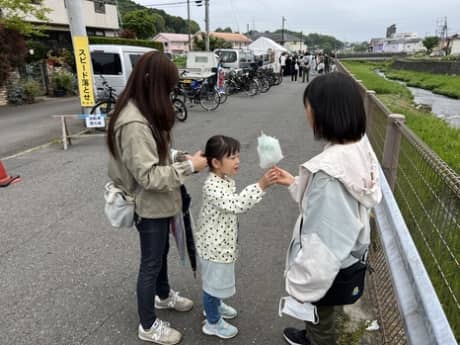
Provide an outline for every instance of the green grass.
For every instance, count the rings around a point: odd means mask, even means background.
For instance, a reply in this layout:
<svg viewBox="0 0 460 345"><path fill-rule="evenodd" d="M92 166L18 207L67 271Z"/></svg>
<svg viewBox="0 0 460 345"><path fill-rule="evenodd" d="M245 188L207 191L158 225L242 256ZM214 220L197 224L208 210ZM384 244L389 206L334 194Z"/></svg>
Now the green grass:
<svg viewBox="0 0 460 345"><path fill-rule="evenodd" d="M176 56L173 58L173 62L176 64L177 68L181 69L186 67L186 56Z"/></svg>
<svg viewBox="0 0 460 345"><path fill-rule="evenodd" d="M429 73L404 70L399 70L386 67L385 72L386 76L390 78L404 81L409 86L417 87L430 90L436 93L459 99L460 97L460 76L452 76Z"/></svg>
<svg viewBox="0 0 460 345"><path fill-rule="evenodd" d="M445 121L437 117L430 112L416 109L412 102L412 96L407 88L399 83L387 80L377 75L374 70L377 69L383 69L388 70L387 66L383 64L358 61L344 61L342 62L349 71L354 74L356 78L362 80L367 89L376 91L377 95L392 112L405 115L407 125L435 152L454 170L460 174L460 130L449 126Z"/></svg>

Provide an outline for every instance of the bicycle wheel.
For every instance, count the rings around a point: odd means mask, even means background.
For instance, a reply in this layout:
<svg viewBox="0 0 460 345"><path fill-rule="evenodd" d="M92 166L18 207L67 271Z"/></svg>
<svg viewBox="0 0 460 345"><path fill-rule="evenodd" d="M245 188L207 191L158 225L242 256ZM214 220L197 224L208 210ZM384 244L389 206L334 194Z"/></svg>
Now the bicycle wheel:
<svg viewBox="0 0 460 345"><path fill-rule="evenodd" d="M228 94L226 85L223 90L219 91L220 90L217 90L219 94L220 98L220 104L224 104L228 99Z"/></svg>
<svg viewBox="0 0 460 345"><path fill-rule="evenodd" d="M261 78L260 80L259 78L260 87L260 91L261 93L265 93L269 91L270 87L269 81L265 78Z"/></svg>
<svg viewBox="0 0 460 345"><path fill-rule="evenodd" d="M181 100L177 98L174 98L172 101L175 111L177 120L183 122L187 119L188 113L188 111L184 102Z"/></svg>
<svg viewBox="0 0 460 345"><path fill-rule="evenodd" d="M247 94L249 96L254 96L258 93L259 89L259 85L257 81L254 79L250 80L249 82Z"/></svg>
<svg viewBox="0 0 460 345"><path fill-rule="evenodd" d="M275 76L275 85L280 85L282 83L283 79L283 78L280 74L276 73Z"/></svg>
<svg viewBox="0 0 460 345"><path fill-rule="evenodd" d="M217 109L220 103L220 97L219 92L217 92L215 88L212 88L207 85L203 85L200 91L199 98L200 104L205 110L209 111Z"/></svg>
<svg viewBox="0 0 460 345"><path fill-rule="evenodd" d="M91 114L105 114L107 118L108 117L110 113L114 108L115 102L112 100L108 99L104 99L97 102L95 106L91 109Z"/></svg>

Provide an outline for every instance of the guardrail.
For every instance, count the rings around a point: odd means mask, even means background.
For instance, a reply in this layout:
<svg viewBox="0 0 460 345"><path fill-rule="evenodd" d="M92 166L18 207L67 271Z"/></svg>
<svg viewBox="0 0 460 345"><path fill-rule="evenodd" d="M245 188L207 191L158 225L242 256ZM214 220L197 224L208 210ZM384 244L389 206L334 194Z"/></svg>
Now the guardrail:
<svg viewBox="0 0 460 345"><path fill-rule="evenodd" d="M460 285L457 277L460 272L459 256L460 230L460 176L451 169L408 128L404 124L404 115L394 114L376 97L375 92L366 89L361 82L357 80L364 103L368 121L367 134L380 161L387 180L383 182L384 200L376 209L376 223L379 240L374 242L371 252L371 262L376 269L376 273L373 278L382 331L383 344L436 345L457 344L454 333L460 338ZM345 73L352 74L338 61L338 69Z"/></svg>

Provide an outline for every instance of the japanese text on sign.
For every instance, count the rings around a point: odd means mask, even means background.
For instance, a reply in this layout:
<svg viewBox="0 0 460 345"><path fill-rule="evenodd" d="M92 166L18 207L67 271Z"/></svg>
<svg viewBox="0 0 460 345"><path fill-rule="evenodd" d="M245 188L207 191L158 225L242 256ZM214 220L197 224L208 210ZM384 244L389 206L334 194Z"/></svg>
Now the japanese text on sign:
<svg viewBox="0 0 460 345"><path fill-rule="evenodd" d="M77 71L78 82L80 97L81 105L84 107L89 107L94 105L93 80L91 70L91 60L88 43L88 38L85 36L78 36L74 38L74 44L75 56Z"/></svg>

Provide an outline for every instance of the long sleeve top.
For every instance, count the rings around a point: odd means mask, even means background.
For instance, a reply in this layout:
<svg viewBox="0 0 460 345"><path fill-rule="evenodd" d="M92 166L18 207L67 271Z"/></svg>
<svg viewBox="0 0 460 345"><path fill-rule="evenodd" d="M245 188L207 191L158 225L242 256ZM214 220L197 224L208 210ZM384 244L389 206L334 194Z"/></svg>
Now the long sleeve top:
<svg viewBox="0 0 460 345"><path fill-rule="evenodd" d="M230 263L236 261L237 257L238 247L237 241L238 235L238 215L246 212L262 200L264 193L261 189L258 184L252 184L243 189L239 194L236 191L235 181L227 177L222 178L212 173L210 173L203 186L202 195L202 204L196 232L196 247L201 258L211 261L225 263Z"/></svg>

